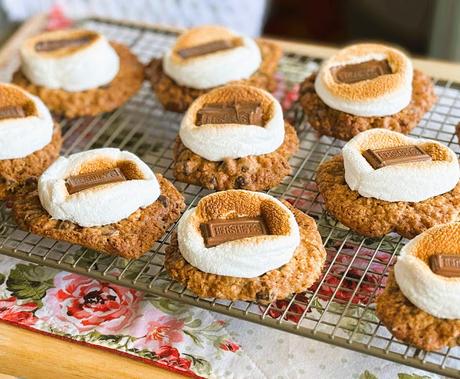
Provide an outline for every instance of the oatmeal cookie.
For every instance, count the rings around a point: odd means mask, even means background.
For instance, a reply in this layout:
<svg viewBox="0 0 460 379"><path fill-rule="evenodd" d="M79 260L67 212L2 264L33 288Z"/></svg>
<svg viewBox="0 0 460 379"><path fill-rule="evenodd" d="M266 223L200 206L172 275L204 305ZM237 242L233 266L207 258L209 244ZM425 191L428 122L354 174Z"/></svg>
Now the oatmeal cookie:
<svg viewBox="0 0 460 379"><path fill-rule="evenodd" d="M41 149L23 158L0 160L0 200L4 200L8 195L13 193L20 185L31 178L35 178L41 175L59 156L62 143L61 130L59 125L55 123L52 139L49 144L48 144Z"/></svg>
<svg viewBox="0 0 460 379"><path fill-rule="evenodd" d="M182 283L200 297L214 297L231 300L239 300L269 302L279 299L283 299L294 293L302 292L308 289L320 276L326 257L326 253L314 219L293 207L288 202L283 203L292 211L299 226L301 241L292 258L288 263L276 269L254 278L244 278L218 275L206 273L189 264L183 257L179 250L177 238L177 234L174 235L165 255L165 268L172 278Z"/></svg>
<svg viewBox="0 0 460 379"><path fill-rule="evenodd" d="M40 97L50 110L57 114L61 114L69 118L84 116L94 116L101 113L112 111L123 104L138 91L141 86L144 79L143 66L138 60L136 56L125 46L115 42L110 42L120 58L120 68L118 73L114 79L107 85L92 89L76 92L68 92L61 89L52 89L35 85L29 81L23 73L19 70L14 74L12 81L29 92Z"/></svg>
<svg viewBox="0 0 460 379"><path fill-rule="evenodd" d="M447 346L450 347L460 345L460 320L453 320L437 318L416 307L403 295L396 282L393 271L391 272L384 291L377 299L376 313L381 321L391 332L395 337L418 348L429 351L437 350Z"/></svg>
<svg viewBox="0 0 460 379"><path fill-rule="evenodd" d="M112 255L116 255L131 259L140 257L152 247L155 241L161 237L170 225L178 219L181 212L185 207L183 197L172 184L161 175L157 174L157 178L161 189L161 195L155 202L143 209L138 209L127 218L112 224L96 227L82 227L69 221L53 220L40 203L36 182L29 183L14 196L13 209L13 214L19 227L39 235L80 245Z"/></svg>
<svg viewBox="0 0 460 379"><path fill-rule="evenodd" d="M217 190L234 189L244 189L256 191L269 189L279 184L291 170L288 160L298 149L299 141L294 128L285 122L285 136L283 144L274 152L257 156L251 156L235 159L228 159L218 162L210 161L194 153L183 144L179 136L177 136L174 148L174 172L176 179L187 183L199 185L205 188Z"/></svg>
<svg viewBox="0 0 460 379"><path fill-rule="evenodd" d="M324 207L330 214L347 227L365 236L372 237L381 237L393 231L407 238L412 238L433 226L441 224L460 220L460 183L450 192L419 202L390 202L373 198L362 197L357 191L352 191L346 183L343 159L342 155L338 155L318 167L316 181L324 201Z"/></svg>
<svg viewBox="0 0 460 379"><path fill-rule="evenodd" d="M359 133L374 128L383 128L407 134L416 126L426 112L430 110L437 98L434 92L434 86L430 77L418 70L414 70L412 99L409 105L394 115L381 117L369 117L357 116L334 109L325 104L317 94L314 85L317 74L312 74L301 84L299 101L304 110L307 119L310 125L322 135L330 136L343 140L349 140Z"/></svg>
<svg viewBox="0 0 460 379"><path fill-rule="evenodd" d="M212 89L198 89L181 86L163 72L162 63L162 59L155 58L146 66L146 77L150 82L157 97L165 109L177 112L184 112L194 100L203 94L210 91ZM262 54L262 62L258 71L252 75L249 79L238 81L238 83L256 86L271 92L275 90L276 86L276 82L274 75L282 55L282 52L279 46L271 42L260 40L257 41Z"/></svg>

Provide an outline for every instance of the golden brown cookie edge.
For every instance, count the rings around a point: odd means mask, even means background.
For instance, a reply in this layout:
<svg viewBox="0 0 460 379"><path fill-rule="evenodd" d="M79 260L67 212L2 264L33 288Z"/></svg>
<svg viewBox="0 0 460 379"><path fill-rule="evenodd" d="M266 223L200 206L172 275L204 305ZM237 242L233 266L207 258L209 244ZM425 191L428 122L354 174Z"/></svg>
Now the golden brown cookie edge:
<svg viewBox="0 0 460 379"><path fill-rule="evenodd" d="M303 109L309 124L322 135L333 137L347 141L361 132L375 128L384 128L406 134L415 128L426 112L428 112L437 100L434 90L434 84L430 77L418 70L414 70L412 99L409 105L399 112L393 115L381 117L369 117L357 116L334 109L325 104L315 92L314 83L317 74L315 73L306 78L300 87L300 91L299 102Z"/></svg>
<svg viewBox="0 0 460 379"><path fill-rule="evenodd" d="M161 190L160 198L144 209L139 209L127 218L115 223L99 227L81 227L68 221L54 220L41 205L38 195L38 191L35 183L30 187L17 194L13 199L13 215L19 227L38 235L79 245L107 254L120 256L131 259L138 258L147 252L164 233L179 217L185 206L183 197L173 185L160 174L156 174Z"/></svg>
<svg viewBox="0 0 460 379"><path fill-rule="evenodd" d="M201 297L213 297L230 300L258 301L264 303L286 298L292 294L303 292L313 285L321 275L326 258L326 253L314 219L293 207L289 203L283 202L293 213L298 223L301 236L301 245L297 248L291 261L277 269L255 278L241 278L205 273L189 264L182 256L178 247L177 232L173 237L170 245L166 248L165 259L165 267L169 275L174 279L183 284L194 293Z"/></svg>
<svg viewBox="0 0 460 379"><path fill-rule="evenodd" d="M114 79L108 85L83 91L73 92L68 92L61 89L52 89L32 84L20 70L16 71L13 76L12 82L33 94L41 98L42 100L52 112L63 115L68 118L84 116L95 116L99 114L112 111L118 108L130 99L140 88L144 79L144 67L126 45L114 42L110 43L120 57L120 70Z"/></svg>
<svg viewBox="0 0 460 379"><path fill-rule="evenodd" d="M236 159L228 159L217 162L212 162L194 153L184 145L178 135L174 147L174 174L176 179L186 183L198 185L208 189L220 190L235 189L243 189L255 191L267 190L280 184L285 177L290 174L292 168L289 162L290 157L298 150L299 142L296 131L289 123L285 122L285 138L282 145L274 152L257 156L252 156ZM258 167L254 171L250 169L252 163Z"/></svg>

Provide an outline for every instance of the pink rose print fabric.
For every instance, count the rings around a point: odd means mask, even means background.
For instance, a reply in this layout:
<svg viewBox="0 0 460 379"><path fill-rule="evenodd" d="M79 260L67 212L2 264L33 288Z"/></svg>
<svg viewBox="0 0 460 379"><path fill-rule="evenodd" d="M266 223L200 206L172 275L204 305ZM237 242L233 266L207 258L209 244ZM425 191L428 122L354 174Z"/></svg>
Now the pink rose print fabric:
<svg viewBox="0 0 460 379"><path fill-rule="evenodd" d="M111 334L120 332L123 328L131 324L136 316L142 296L140 292L111 284L97 281L80 275L62 272L56 275L54 282L55 288L48 290L43 300L43 307L37 312L37 316L42 320L50 323L60 330L76 332L80 334L96 331L102 334Z"/></svg>
<svg viewBox="0 0 460 379"><path fill-rule="evenodd" d="M193 377L209 377L213 369L208 357L217 357L232 356L238 353L240 346L226 331L227 321L210 317L202 318L196 316L194 308L186 306L161 298L147 296L139 291L97 280L73 273L61 272L8 258L10 266L0 267L0 320L77 341L115 350L152 364Z"/></svg>

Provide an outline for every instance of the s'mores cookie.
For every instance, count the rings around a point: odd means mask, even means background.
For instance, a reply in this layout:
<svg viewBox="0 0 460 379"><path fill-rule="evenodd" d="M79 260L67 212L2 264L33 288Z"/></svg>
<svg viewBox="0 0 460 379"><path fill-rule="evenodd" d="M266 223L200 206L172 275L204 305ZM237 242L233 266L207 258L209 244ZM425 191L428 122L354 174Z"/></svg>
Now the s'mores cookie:
<svg viewBox="0 0 460 379"><path fill-rule="evenodd" d="M232 82L239 81L271 91L275 89L276 83L274 75L282 53L280 48L272 42L251 39L237 34L231 30L220 26L202 26L188 30L178 37L177 41L165 54L162 59L155 59L148 65L146 73L159 100L165 109L183 113L196 98L214 88Z"/></svg>
<svg viewBox="0 0 460 379"><path fill-rule="evenodd" d="M37 182L31 183L16 195L13 207L13 214L19 226L36 234L77 244L106 253L131 258L137 258L149 250L153 244L180 215L185 206L182 196L171 183L159 174L155 175L148 166L134 154L114 148L102 148L83 152L60 158L43 173Z"/></svg>
<svg viewBox="0 0 460 379"><path fill-rule="evenodd" d="M388 280L384 291L377 299L376 313L379 318L395 337L418 348L430 351L460 345L460 222L433 227L415 238L402 248L400 255Z"/></svg>
<svg viewBox="0 0 460 379"><path fill-rule="evenodd" d="M280 104L272 95L261 89L245 85L228 85L214 90L199 97L190 107L184 116L174 148L174 173L178 180L215 190L234 189L265 190L278 185L291 170L288 160L297 150L299 142L294 128L284 121Z"/></svg>
<svg viewBox="0 0 460 379"><path fill-rule="evenodd" d="M341 154L320 165L317 171L316 180L327 211L344 225L363 235L371 237L379 237L394 231L407 238L411 238L433 226L460 220L460 172L458 159L452 150L436 141L408 137L401 134L383 129L373 129L357 135L344 146Z"/></svg>
<svg viewBox="0 0 460 379"><path fill-rule="evenodd" d="M59 155L62 142L61 133L59 125L54 123L49 111L40 99L28 93L19 87L10 84L0 83L0 200L4 199L27 180L40 175Z"/></svg>
<svg viewBox="0 0 460 379"><path fill-rule="evenodd" d="M86 116L92 116L118 108L137 92L141 85L144 77L142 65L126 46L115 42L110 42L102 35L94 31L78 29L47 32L26 40L20 49L21 67L13 76L13 82L40 97L53 112L69 117Z"/></svg>
<svg viewBox="0 0 460 379"><path fill-rule="evenodd" d="M314 220L285 202L281 202L271 196L261 193L239 190L229 190L208 195L201 199L196 207L184 213L165 255L165 268L172 278L182 283L197 295L203 297L214 297L232 300L255 300L266 302L285 298L291 294L305 291L319 278L326 256L325 250Z"/></svg>
<svg viewBox="0 0 460 379"><path fill-rule="evenodd" d="M309 124L321 134L344 140L348 140L363 131L375 128L383 128L407 134L414 128L436 101L432 80L428 76L413 68L411 60L402 52L389 46L367 43L352 45L341 50L323 63L319 71L306 78L301 86L299 99Z"/></svg>

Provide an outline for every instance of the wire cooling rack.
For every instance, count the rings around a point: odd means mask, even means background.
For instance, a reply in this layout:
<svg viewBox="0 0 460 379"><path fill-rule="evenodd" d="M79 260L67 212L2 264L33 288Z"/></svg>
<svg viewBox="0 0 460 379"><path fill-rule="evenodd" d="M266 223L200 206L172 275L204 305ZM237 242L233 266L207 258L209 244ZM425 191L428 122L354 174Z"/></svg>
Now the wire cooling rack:
<svg viewBox="0 0 460 379"><path fill-rule="evenodd" d="M387 276L397 254L406 241L397 235L391 235L378 239L365 238L352 232L323 213L322 201L314 183L315 172L318 165L341 150L343 142L324 136L320 138L303 120L302 114L295 106L288 114L293 120L301 141L299 150L291 160L293 171L279 186L269 191L272 195L283 198L316 219L328 253L327 263L320 282L305 293L265 306L252 302L230 301L199 298L168 277L163 267L164 251L176 226L171 227L148 254L135 261L104 255L75 245L43 238L17 229L6 203L0 204L0 253L14 257L59 269L78 273L140 290L278 329L449 376L460 378L460 347L452 348L430 353L411 347L395 339L375 316L375 298L384 288ZM120 109L98 117L61 120L64 134L63 155L93 148L112 146L128 150L138 155L157 172L163 173L183 193L188 207L194 206L208 191L196 186L175 181L172 172L172 148L182 115L164 111L146 83L136 96ZM159 57L175 38L175 34L161 29L98 19L90 19L82 22L83 26L98 30L110 38L127 44L145 64L153 57ZM427 114L412 134L438 140L448 145L458 153L460 149L454 138L455 125L460 121L460 84L437 80L435 89L440 99L434 109ZM291 88L317 67L318 60L303 55L285 54L280 65L280 87Z"/></svg>

